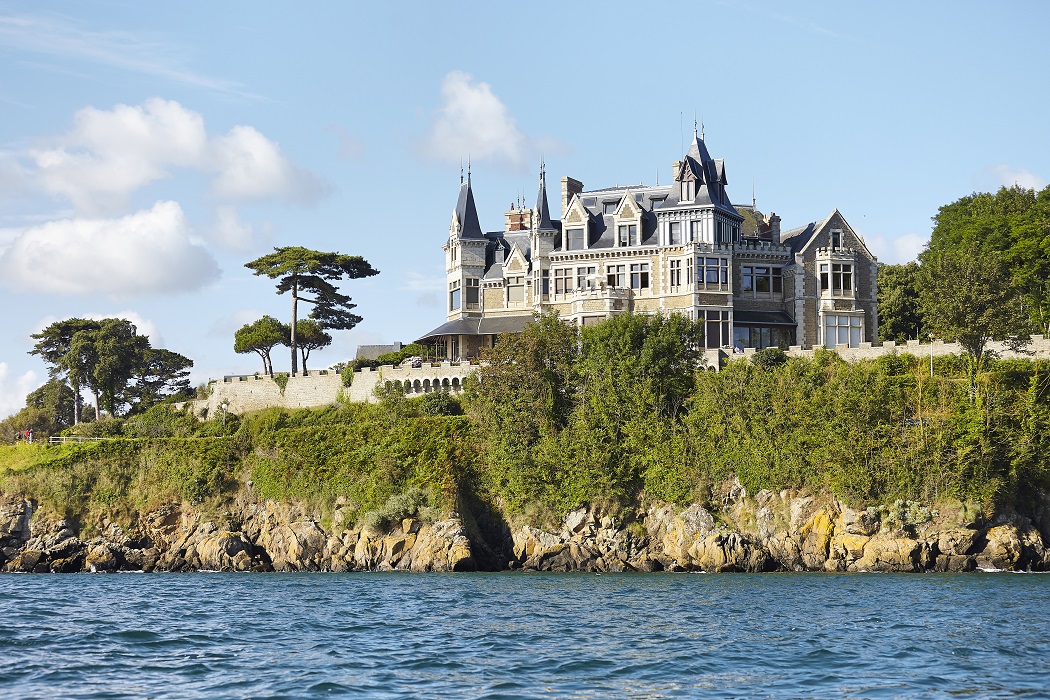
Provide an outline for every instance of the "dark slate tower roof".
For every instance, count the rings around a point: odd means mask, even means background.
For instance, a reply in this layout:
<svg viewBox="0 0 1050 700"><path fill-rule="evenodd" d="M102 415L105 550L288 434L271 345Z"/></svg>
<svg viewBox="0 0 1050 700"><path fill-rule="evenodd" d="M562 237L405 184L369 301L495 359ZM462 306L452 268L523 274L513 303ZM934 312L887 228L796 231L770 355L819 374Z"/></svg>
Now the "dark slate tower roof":
<svg viewBox="0 0 1050 700"><path fill-rule="evenodd" d="M536 218L537 222L536 227L538 231L555 231L557 230L551 221L546 191L545 178L545 167L542 161L541 162L539 190L536 208L537 214Z"/></svg>
<svg viewBox="0 0 1050 700"><path fill-rule="evenodd" d="M461 186L455 212L461 228L459 238L464 239L485 239L481 228L472 191L469 171L465 182L461 182Z"/></svg>
<svg viewBox="0 0 1050 700"><path fill-rule="evenodd" d="M673 187L670 194L665 202L664 206L686 205L690 204L710 206L739 217L739 213L735 210L726 193L725 186L728 184L723 160L711 158L702 137L694 131L694 138L681 164L676 182L693 177L696 183L694 200L681 201L681 188Z"/></svg>

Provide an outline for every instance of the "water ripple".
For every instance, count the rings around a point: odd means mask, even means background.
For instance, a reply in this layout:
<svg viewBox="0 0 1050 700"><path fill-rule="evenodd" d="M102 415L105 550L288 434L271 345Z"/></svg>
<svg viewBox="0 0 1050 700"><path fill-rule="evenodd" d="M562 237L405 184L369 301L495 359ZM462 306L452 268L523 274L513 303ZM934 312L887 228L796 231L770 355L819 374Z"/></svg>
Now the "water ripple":
<svg viewBox="0 0 1050 700"><path fill-rule="evenodd" d="M410 575L392 574L300 575L0 576L0 699L11 698L565 698L794 697L839 698L1050 697L1050 577L993 574L973 576L726 575L722 576L541 574Z"/></svg>

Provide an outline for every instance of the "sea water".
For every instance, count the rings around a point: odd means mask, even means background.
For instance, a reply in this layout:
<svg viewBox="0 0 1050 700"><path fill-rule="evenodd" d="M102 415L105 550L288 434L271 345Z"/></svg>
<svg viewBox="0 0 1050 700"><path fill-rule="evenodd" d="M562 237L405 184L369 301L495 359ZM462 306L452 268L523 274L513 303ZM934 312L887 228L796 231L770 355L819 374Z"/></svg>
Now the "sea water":
<svg viewBox="0 0 1050 700"><path fill-rule="evenodd" d="M210 574L0 575L0 698L669 698L746 697L823 698L1050 697L1050 576L1037 574L902 575L735 574L515 574Z"/></svg>

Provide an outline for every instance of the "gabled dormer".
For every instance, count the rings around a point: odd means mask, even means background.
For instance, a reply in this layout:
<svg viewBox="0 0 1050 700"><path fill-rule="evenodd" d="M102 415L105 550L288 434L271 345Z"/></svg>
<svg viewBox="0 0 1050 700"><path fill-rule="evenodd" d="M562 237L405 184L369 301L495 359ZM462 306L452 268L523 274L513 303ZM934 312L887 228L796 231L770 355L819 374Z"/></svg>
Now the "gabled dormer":
<svg viewBox="0 0 1050 700"><path fill-rule="evenodd" d="M628 189L623 195L614 213L615 236L614 241L616 247L624 247L641 245L643 234L642 217L643 209L637 202L633 193Z"/></svg>
<svg viewBox="0 0 1050 700"><path fill-rule="evenodd" d="M574 194L568 205L566 213L563 219L563 230L562 251L586 250L589 246L589 226L590 214L583 204L579 194Z"/></svg>

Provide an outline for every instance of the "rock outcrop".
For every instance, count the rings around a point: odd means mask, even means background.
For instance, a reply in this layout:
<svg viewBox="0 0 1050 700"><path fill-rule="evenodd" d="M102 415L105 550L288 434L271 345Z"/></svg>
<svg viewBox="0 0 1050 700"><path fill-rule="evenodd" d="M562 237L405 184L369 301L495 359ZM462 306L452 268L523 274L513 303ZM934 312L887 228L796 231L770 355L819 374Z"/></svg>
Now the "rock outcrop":
<svg viewBox="0 0 1050 700"><path fill-rule="evenodd" d="M356 571L368 570L462 571L475 569L470 540L461 520L455 514L436 523L407 518L388 532L380 533L362 529L320 526L320 518L293 505L270 502L239 503L235 512L224 513L221 519L210 518L191 506L174 504L141 515L130 531L106 520L99 524L100 534L86 541L81 539L66 520L43 517L35 513L32 501L4 496L0 502L0 570L11 572L107 572L127 570L162 571Z"/></svg>
<svg viewBox="0 0 1050 700"><path fill-rule="evenodd" d="M326 520L298 505L251 499L243 492L223 514L206 514L187 504L172 504L140 515L127 527L105 520L95 524L87 540L70 521L42 516L29 499L0 495L0 570L29 572L187 571L466 571L482 567L558 571L668 571L757 572L767 571L888 572L1003 570L1050 570L1050 501L1030 515L1002 514L988 521L966 506L939 512L909 501L863 510L851 509L831 496L787 491L749 494L737 483L724 485L714 507L695 504L683 509L659 502L633 512L608 512L584 505L567 513L558 527L546 530L527 524L502 529L502 544L484 540L455 513L434 522L407 517L383 532L344 526L350 515L340 505Z"/></svg>

